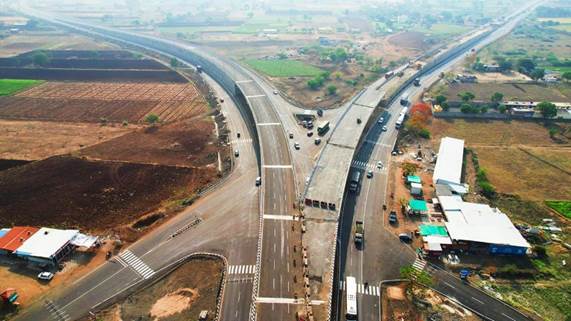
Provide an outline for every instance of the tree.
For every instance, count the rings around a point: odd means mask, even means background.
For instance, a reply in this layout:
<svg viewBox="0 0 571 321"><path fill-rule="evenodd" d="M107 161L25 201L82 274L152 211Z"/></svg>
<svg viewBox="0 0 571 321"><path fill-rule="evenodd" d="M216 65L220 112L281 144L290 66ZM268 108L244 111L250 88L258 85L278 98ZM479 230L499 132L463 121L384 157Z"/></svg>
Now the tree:
<svg viewBox="0 0 571 321"><path fill-rule="evenodd" d="M542 102L537 105L537 110L539 110L543 117L548 118L552 118L556 116L557 114L557 110L556 106L552 103L548 102Z"/></svg>
<svg viewBox="0 0 571 321"><path fill-rule="evenodd" d="M554 127L553 127L549 129L549 134L550 138L554 138L556 134L557 136L558 132L558 129Z"/></svg>
<svg viewBox="0 0 571 321"><path fill-rule="evenodd" d="M566 72L562 74L562 78L567 81L571 81L571 72Z"/></svg>
<svg viewBox="0 0 571 321"><path fill-rule="evenodd" d="M308 87L313 90L317 90L321 85L319 81L318 80L314 78L315 79L310 79L307 83Z"/></svg>
<svg viewBox="0 0 571 321"><path fill-rule="evenodd" d="M475 107L468 103L463 103L460 107L460 111L463 113L476 113L480 110L476 107Z"/></svg>
<svg viewBox="0 0 571 321"><path fill-rule="evenodd" d="M513 67L513 63L511 61L507 60L503 60L502 62L498 64L501 70L503 71L507 71L512 69Z"/></svg>
<svg viewBox="0 0 571 321"><path fill-rule="evenodd" d="M177 59L173 57L173 58L170 59L170 65L172 68L176 68L177 67L181 64L180 63Z"/></svg>
<svg viewBox="0 0 571 321"><path fill-rule="evenodd" d="M501 114L505 114L507 110L507 107L505 105L501 104L498 106L498 110Z"/></svg>
<svg viewBox="0 0 571 321"><path fill-rule="evenodd" d="M458 96L459 97L465 102L468 102L474 99L475 97L476 96L472 93L467 91L465 92L459 93Z"/></svg>
<svg viewBox="0 0 571 321"><path fill-rule="evenodd" d="M337 90L337 87L334 85L331 85L327 86L327 93L330 95L335 95Z"/></svg>
<svg viewBox="0 0 571 321"><path fill-rule="evenodd" d="M497 104L503 100L504 95L502 93L496 92L491 96L491 100L497 107Z"/></svg>
<svg viewBox="0 0 571 321"><path fill-rule="evenodd" d="M50 60L48 56L45 52L41 51L39 51L33 55L33 63L38 66L44 66L48 64Z"/></svg>
<svg viewBox="0 0 571 321"><path fill-rule="evenodd" d="M442 95L439 95L435 97L435 100L436 104L442 106L442 104L446 102L447 100L447 98L446 97Z"/></svg>
<svg viewBox="0 0 571 321"><path fill-rule="evenodd" d="M535 80L538 81L536 80L542 79L545 75L545 70L541 68L536 68L530 73L530 77Z"/></svg>
<svg viewBox="0 0 571 321"><path fill-rule="evenodd" d="M520 70L521 71L525 73L531 73L535 68L535 64L532 59L528 58L522 58L518 60L518 66Z"/></svg>
<svg viewBox="0 0 571 321"><path fill-rule="evenodd" d="M414 175L416 172L418 168L419 167L415 164L410 162L404 162L401 166L403 172L403 176L407 176Z"/></svg>
<svg viewBox="0 0 571 321"><path fill-rule="evenodd" d="M487 112L489 108L487 105L485 105L480 108L480 112L483 114Z"/></svg>
<svg viewBox="0 0 571 321"><path fill-rule="evenodd" d="M159 117L155 114L150 114L145 117L145 121L151 125L155 125L158 121L159 123Z"/></svg>

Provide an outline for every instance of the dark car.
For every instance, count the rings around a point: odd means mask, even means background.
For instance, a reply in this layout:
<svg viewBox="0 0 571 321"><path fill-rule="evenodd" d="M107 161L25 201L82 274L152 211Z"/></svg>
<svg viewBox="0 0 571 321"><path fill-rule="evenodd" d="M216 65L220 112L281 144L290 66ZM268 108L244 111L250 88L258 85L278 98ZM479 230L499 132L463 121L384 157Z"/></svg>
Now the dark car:
<svg viewBox="0 0 571 321"><path fill-rule="evenodd" d="M399 239L403 242L408 243L412 242L412 238L410 234L408 233L402 233L400 234L399 235Z"/></svg>
<svg viewBox="0 0 571 321"><path fill-rule="evenodd" d="M392 224L396 224L398 222L397 213L395 211L391 211L389 215L389 223Z"/></svg>

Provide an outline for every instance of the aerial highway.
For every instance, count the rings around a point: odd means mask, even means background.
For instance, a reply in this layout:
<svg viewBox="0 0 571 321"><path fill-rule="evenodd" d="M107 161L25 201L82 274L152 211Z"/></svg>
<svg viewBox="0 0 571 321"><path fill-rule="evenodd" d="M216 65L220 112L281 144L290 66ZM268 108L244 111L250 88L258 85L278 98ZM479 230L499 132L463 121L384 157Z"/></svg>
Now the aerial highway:
<svg viewBox="0 0 571 321"><path fill-rule="evenodd" d="M359 320L379 320L380 307L379 306L380 284L383 280L398 279L400 267L418 262L415 266L421 267L434 276L435 288L486 319L500 321L529 320L526 316L483 292L460 281L456 276L435 268L418 258L412 248L399 240L387 227L388 223L387 216L390 209L384 210L382 205L387 203L388 170L377 171L370 179L363 178L360 193L346 193L346 198L343 204L340 243L341 247L338 284L339 288L336 312L339 320L343 319L346 307L344 305L345 276L352 276L356 278L357 284ZM365 136L355 156L353 164L369 164L369 168L374 168L378 161L388 165L398 134L395 123L403 107L398 98L393 100L382 115L384 122L372 126ZM441 73L462 62L466 54L476 51L506 35L529 13L530 9L525 7L512 14L510 20L483 39L425 73L421 77L421 86L407 85L401 92L406 91L412 98L420 96L425 88L436 81ZM366 236L364 246L360 249L356 248L352 235L353 227L357 220L364 222ZM351 169L365 172L363 167L355 166ZM387 131L382 131L382 126L387 126Z"/></svg>
<svg viewBox="0 0 571 321"><path fill-rule="evenodd" d="M239 308L224 309L224 316L246 320L245 311L249 310L249 316L266 320L270 317L275 320L290 319L303 306L294 299L295 295L302 293L301 274L301 254L299 250L300 228L295 228L294 212L293 207L296 200L292 162L285 133L281 122L266 92L252 79L235 65L189 46L162 39L130 34L49 15L26 8L25 13L93 36L108 38L172 56L188 63L202 62L204 68L232 98L224 101L234 101L241 105L241 114L236 107L234 112L245 117L252 135L251 140L257 142L258 166L249 163L248 174L260 170L261 186L255 187L256 176L234 174L217 190L193 207L194 211L188 211L162 227L160 232L155 232L130 247L126 255L144 263L150 271L158 271L181 257L197 251L209 251L226 255L230 263L235 264L228 257L242 254L248 258L240 257L235 265L248 267L247 271L253 275L249 290L245 285L227 291L233 295L224 303L240 298ZM112 260L61 293L51 293L49 301L55 311L61 311L73 319L87 313L90 308L111 300L125 289L145 281L154 275L147 273L142 276L128 267L123 258ZM173 239L167 236L189 224L184 218L194 220L198 216L202 218L200 224ZM22 316L23 320L41 319L46 311L44 306L37 305ZM250 224L243 224L239 221L245 216L251 219L254 214L262 224L256 224L256 230ZM259 190L259 198L254 212L249 196L255 197ZM239 232L246 227L248 236ZM246 208L239 207L240 203L246 203Z"/></svg>

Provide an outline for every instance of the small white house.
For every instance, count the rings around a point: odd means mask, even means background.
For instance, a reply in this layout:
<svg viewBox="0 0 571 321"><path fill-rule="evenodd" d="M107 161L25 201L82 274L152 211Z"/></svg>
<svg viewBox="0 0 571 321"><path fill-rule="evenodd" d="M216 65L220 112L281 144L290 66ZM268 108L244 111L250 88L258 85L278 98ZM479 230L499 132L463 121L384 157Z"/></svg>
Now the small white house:
<svg viewBox="0 0 571 321"><path fill-rule="evenodd" d="M418 183L411 183L410 191L411 195L422 195L422 184Z"/></svg>

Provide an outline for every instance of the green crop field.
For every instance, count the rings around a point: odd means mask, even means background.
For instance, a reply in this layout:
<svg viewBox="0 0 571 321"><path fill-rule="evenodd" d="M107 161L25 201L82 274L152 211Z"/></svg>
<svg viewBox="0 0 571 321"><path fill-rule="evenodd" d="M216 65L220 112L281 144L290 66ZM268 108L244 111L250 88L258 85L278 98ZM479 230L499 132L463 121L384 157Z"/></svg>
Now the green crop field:
<svg viewBox="0 0 571 321"><path fill-rule="evenodd" d="M272 77L291 77L295 76L306 77L313 77L317 76L323 72L323 70L300 61L292 60L271 60L249 59L244 61L250 66L260 72Z"/></svg>
<svg viewBox="0 0 571 321"><path fill-rule="evenodd" d="M548 206L562 215L566 217L571 219L571 201L555 200L546 200L545 202Z"/></svg>
<svg viewBox="0 0 571 321"><path fill-rule="evenodd" d="M0 96L6 96L14 93L24 89L38 84L43 81L38 80L16 79L0 79Z"/></svg>

